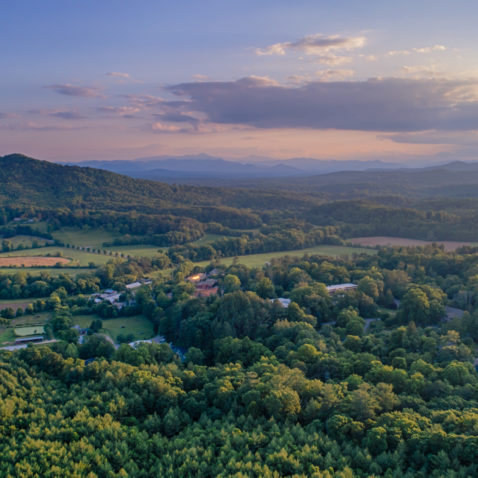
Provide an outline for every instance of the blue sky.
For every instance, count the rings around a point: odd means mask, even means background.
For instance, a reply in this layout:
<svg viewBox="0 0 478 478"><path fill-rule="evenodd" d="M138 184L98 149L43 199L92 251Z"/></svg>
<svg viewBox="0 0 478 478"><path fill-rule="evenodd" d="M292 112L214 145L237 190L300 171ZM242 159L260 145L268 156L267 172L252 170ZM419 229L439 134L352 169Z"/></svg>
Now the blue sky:
<svg viewBox="0 0 478 478"><path fill-rule="evenodd" d="M383 159L409 161L433 161L449 159L474 159L478 126L477 54L476 1L293 1L132 1L116 0L86 1L21 1L3 3L0 19L0 65L0 155L15 151L50 160L127 159L144 156L206 153L229 158L258 157L285 158L303 156L338 159Z"/></svg>

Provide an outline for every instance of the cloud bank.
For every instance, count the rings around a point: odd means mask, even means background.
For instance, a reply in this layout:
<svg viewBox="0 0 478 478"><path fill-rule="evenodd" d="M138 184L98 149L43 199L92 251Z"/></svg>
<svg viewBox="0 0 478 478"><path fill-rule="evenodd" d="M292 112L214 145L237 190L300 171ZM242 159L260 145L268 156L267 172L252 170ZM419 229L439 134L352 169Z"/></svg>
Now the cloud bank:
<svg viewBox="0 0 478 478"><path fill-rule="evenodd" d="M362 81L339 81L331 82L313 81L299 87L278 85L256 78L245 78L236 81L224 82L197 82L174 85L167 89L182 100L163 104L171 115L174 110L178 114L194 112L212 123L242 125L259 128L301 128L391 132L406 132L430 130L478 130L478 99L476 82L453 80L390 78Z"/></svg>

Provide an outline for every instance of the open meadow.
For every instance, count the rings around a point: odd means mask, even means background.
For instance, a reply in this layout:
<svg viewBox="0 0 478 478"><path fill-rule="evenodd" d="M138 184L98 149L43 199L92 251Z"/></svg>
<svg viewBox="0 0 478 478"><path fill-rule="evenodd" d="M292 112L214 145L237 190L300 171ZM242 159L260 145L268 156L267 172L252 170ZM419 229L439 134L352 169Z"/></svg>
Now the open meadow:
<svg viewBox="0 0 478 478"><path fill-rule="evenodd" d="M153 338L154 334L153 325L147 318L142 315L127 317L121 317L110 319L102 319L96 315L80 315L72 317L72 322L74 325L78 325L82 328L88 328L93 320L98 319L102 320L103 324L103 328L101 331L112 338L116 343L118 334L128 335L129 334L133 334L136 340Z"/></svg>
<svg viewBox="0 0 478 478"><path fill-rule="evenodd" d="M311 255L321 255L333 257L365 253L366 254L375 254L376 252L371 249L356 247L339 246L325 245L321 245L304 249L266 253L237 256L237 262L250 267L262 267L264 264L272 259L288 256L293 257L301 257L306 254ZM221 264L228 266L232 264L236 259L234 257L220 258ZM209 265L210 261L202 261L197 263L198 265L203 266Z"/></svg>
<svg viewBox="0 0 478 478"><path fill-rule="evenodd" d="M52 234L54 238L64 244L68 244L83 247L99 249L103 249L103 242L111 242L121 235L102 229L91 229L87 228L83 229L70 227L63 227Z"/></svg>

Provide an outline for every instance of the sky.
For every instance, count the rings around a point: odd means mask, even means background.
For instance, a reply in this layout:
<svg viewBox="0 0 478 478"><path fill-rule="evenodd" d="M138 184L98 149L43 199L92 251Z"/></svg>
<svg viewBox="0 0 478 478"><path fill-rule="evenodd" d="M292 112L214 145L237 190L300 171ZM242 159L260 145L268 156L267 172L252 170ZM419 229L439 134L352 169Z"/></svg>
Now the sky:
<svg viewBox="0 0 478 478"><path fill-rule="evenodd" d="M478 3L474 0L355 1L337 0L260 0L184 0L176 2L157 0L19 0L0 3L0 155L16 152L51 161L113 160L145 157L207 154L230 159L295 158L380 160L412 163L477 160L478 130Z"/></svg>

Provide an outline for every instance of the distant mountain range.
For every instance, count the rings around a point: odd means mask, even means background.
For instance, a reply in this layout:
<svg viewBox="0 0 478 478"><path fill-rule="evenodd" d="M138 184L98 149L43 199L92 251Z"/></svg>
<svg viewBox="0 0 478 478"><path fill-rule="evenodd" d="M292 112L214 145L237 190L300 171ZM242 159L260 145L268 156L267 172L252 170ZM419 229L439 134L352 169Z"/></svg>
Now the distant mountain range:
<svg viewBox="0 0 478 478"><path fill-rule="evenodd" d="M74 164L81 166L85 166L102 169L137 178L143 178L166 182L194 182L198 180L231 179L277 178L302 177L341 171L391 170L404 167L398 163L390 163L378 160L368 161L350 161L322 160L310 158L292 158L287 160L257 159L249 159L233 161L201 154L194 156L168 157L163 156L140 158L133 160L109 161L87 161Z"/></svg>

